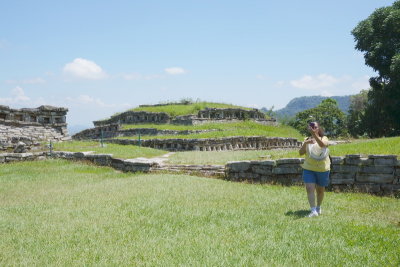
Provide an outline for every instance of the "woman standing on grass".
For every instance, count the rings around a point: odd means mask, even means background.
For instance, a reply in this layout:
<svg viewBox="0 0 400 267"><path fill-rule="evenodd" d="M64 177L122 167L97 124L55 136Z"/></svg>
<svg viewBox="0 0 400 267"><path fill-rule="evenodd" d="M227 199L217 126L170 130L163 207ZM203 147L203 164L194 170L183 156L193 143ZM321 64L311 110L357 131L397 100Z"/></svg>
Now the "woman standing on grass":
<svg viewBox="0 0 400 267"><path fill-rule="evenodd" d="M324 132L317 122L312 122L307 126L311 136L306 139L299 151L300 155L305 155L305 160L303 166L303 178L311 210L311 211L308 217L312 217L321 215L321 206L324 196L325 187L328 186L329 181L330 165L329 151L327 147L328 145L328 139L324 134ZM315 200L315 191L317 196L317 204Z"/></svg>

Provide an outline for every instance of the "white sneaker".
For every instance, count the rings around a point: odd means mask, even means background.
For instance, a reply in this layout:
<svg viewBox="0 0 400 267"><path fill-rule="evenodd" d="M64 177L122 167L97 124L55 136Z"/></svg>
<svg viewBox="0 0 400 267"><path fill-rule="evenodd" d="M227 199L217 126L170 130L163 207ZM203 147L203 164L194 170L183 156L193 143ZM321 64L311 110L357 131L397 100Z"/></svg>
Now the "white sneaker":
<svg viewBox="0 0 400 267"><path fill-rule="evenodd" d="M316 211L318 214L319 215L323 214L322 213L322 211L321 207L317 207L316 210Z"/></svg>
<svg viewBox="0 0 400 267"><path fill-rule="evenodd" d="M312 210L308 216L306 217L315 217L319 215L317 211L316 210Z"/></svg>

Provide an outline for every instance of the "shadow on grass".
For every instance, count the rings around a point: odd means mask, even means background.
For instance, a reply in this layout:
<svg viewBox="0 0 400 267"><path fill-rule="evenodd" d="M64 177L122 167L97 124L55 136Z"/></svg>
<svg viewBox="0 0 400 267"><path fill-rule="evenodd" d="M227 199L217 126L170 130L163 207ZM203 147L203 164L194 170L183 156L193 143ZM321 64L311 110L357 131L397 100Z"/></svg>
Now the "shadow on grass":
<svg viewBox="0 0 400 267"><path fill-rule="evenodd" d="M298 219L306 217L310 212L309 210L298 210L296 211L289 211L284 214L287 216L289 216L295 218L293 219Z"/></svg>

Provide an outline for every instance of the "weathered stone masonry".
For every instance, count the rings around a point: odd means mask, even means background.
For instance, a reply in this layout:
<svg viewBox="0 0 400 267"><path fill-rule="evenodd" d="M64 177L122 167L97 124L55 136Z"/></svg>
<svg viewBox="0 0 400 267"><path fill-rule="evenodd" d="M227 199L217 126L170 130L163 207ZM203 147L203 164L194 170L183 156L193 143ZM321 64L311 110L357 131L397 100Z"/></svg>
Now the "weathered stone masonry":
<svg viewBox="0 0 400 267"><path fill-rule="evenodd" d="M332 157L333 165L330 177L330 187L334 190L342 191L344 190L366 192L387 195L400 193L400 162L395 155L370 155L366 158L363 158L359 155L348 155L345 157ZM302 184L302 170L301 165L305 159L297 158L292 159L282 159L274 161L253 161L231 162L226 165L226 179L233 181L242 181L244 180L261 183L277 183L289 185Z"/></svg>
<svg viewBox="0 0 400 267"><path fill-rule="evenodd" d="M190 115L178 116L170 122L173 124L188 125L198 125L206 123L211 123L232 122L241 121L249 119L262 124L269 125L275 125L277 120L273 118L269 119L266 119L265 114L257 109L248 110L236 108L206 108L199 111L197 115Z"/></svg>
<svg viewBox="0 0 400 267"><path fill-rule="evenodd" d="M236 108L207 108L199 111L197 115L190 115L178 116L174 118L164 112L129 111L113 116L109 119L96 121L93 121L94 126L104 126L117 123L120 124L140 124L145 123L164 124L169 123L181 125L194 125L213 122L223 122L242 121L248 119L250 119L263 124L275 124L277 119L266 119L265 114L258 110L259 109L248 110Z"/></svg>
<svg viewBox="0 0 400 267"><path fill-rule="evenodd" d="M94 126L105 126L111 124L138 124L147 123L164 124L170 122L170 117L167 113L161 112L157 113L153 112L139 111L128 111L114 116L109 119L105 120L93 121Z"/></svg>
<svg viewBox="0 0 400 267"><path fill-rule="evenodd" d="M301 142L294 138L267 137L255 136L244 136L240 137L213 138L201 139L158 139L142 140L142 146L171 151L213 151L236 150L259 150L266 149L289 148L298 148L301 146ZM138 140L122 139L106 139L105 142L126 145L138 145Z"/></svg>
<svg viewBox="0 0 400 267"><path fill-rule="evenodd" d="M126 160L114 158L109 154L92 154L92 152L53 152L52 157L74 160L90 161L97 165L104 166L108 166L126 172L179 172L199 175L221 177L227 180L234 181L248 181L256 183L281 184L288 185L302 185L301 175L302 169L300 165L304 159L296 158L284 159L276 160L231 162L225 165L166 165L151 161L143 162L134 159ZM348 155L345 157L333 157L333 169L331 172L331 177L329 189L337 191L351 191L372 193L380 195L395 195L400 197L400 162L395 155L372 155L362 159L360 155ZM49 155L46 151L37 153L6 153L0 154L0 163L7 163L17 161L46 159Z"/></svg>
<svg viewBox="0 0 400 267"><path fill-rule="evenodd" d="M52 140L57 141L69 139L66 120L66 114L68 109L60 107L45 106L41 106L37 108L32 108L12 109L7 106L0 106L0 148L3 149L14 146L16 142L28 140L32 142L47 140Z"/></svg>
<svg viewBox="0 0 400 267"><path fill-rule="evenodd" d="M240 120L249 119L265 119L265 114L259 111L258 109L246 110L235 108L205 108L204 110L200 110L198 113L198 117L200 118L213 119L236 119Z"/></svg>
<svg viewBox="0 0 400 267"><path fill-rule="evenodd" d="M161 130L154 128L136 128L121 130L119 124L109 124L111 125L100 126L84 130L72 136L72 139L78 140L95 139L105 138L124 137L143 135L186 135L200 133L216 131L211 129L209 130Z"/></svg>

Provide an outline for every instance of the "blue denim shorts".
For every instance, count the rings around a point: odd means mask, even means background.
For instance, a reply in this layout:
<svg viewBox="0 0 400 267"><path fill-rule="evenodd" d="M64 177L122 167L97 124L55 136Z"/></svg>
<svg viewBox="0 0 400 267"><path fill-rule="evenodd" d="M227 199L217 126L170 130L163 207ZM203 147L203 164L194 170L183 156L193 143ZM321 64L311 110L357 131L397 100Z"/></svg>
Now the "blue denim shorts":
<svg viewBox="0 0 400 267"><path fill-rule="evenodd" d="M313 183L318 185L319 186L324 187L328 186L329 182L329 177L330 171L323 172L319 172L307 170L303 169L303 179L304 183Z"/></svg>

